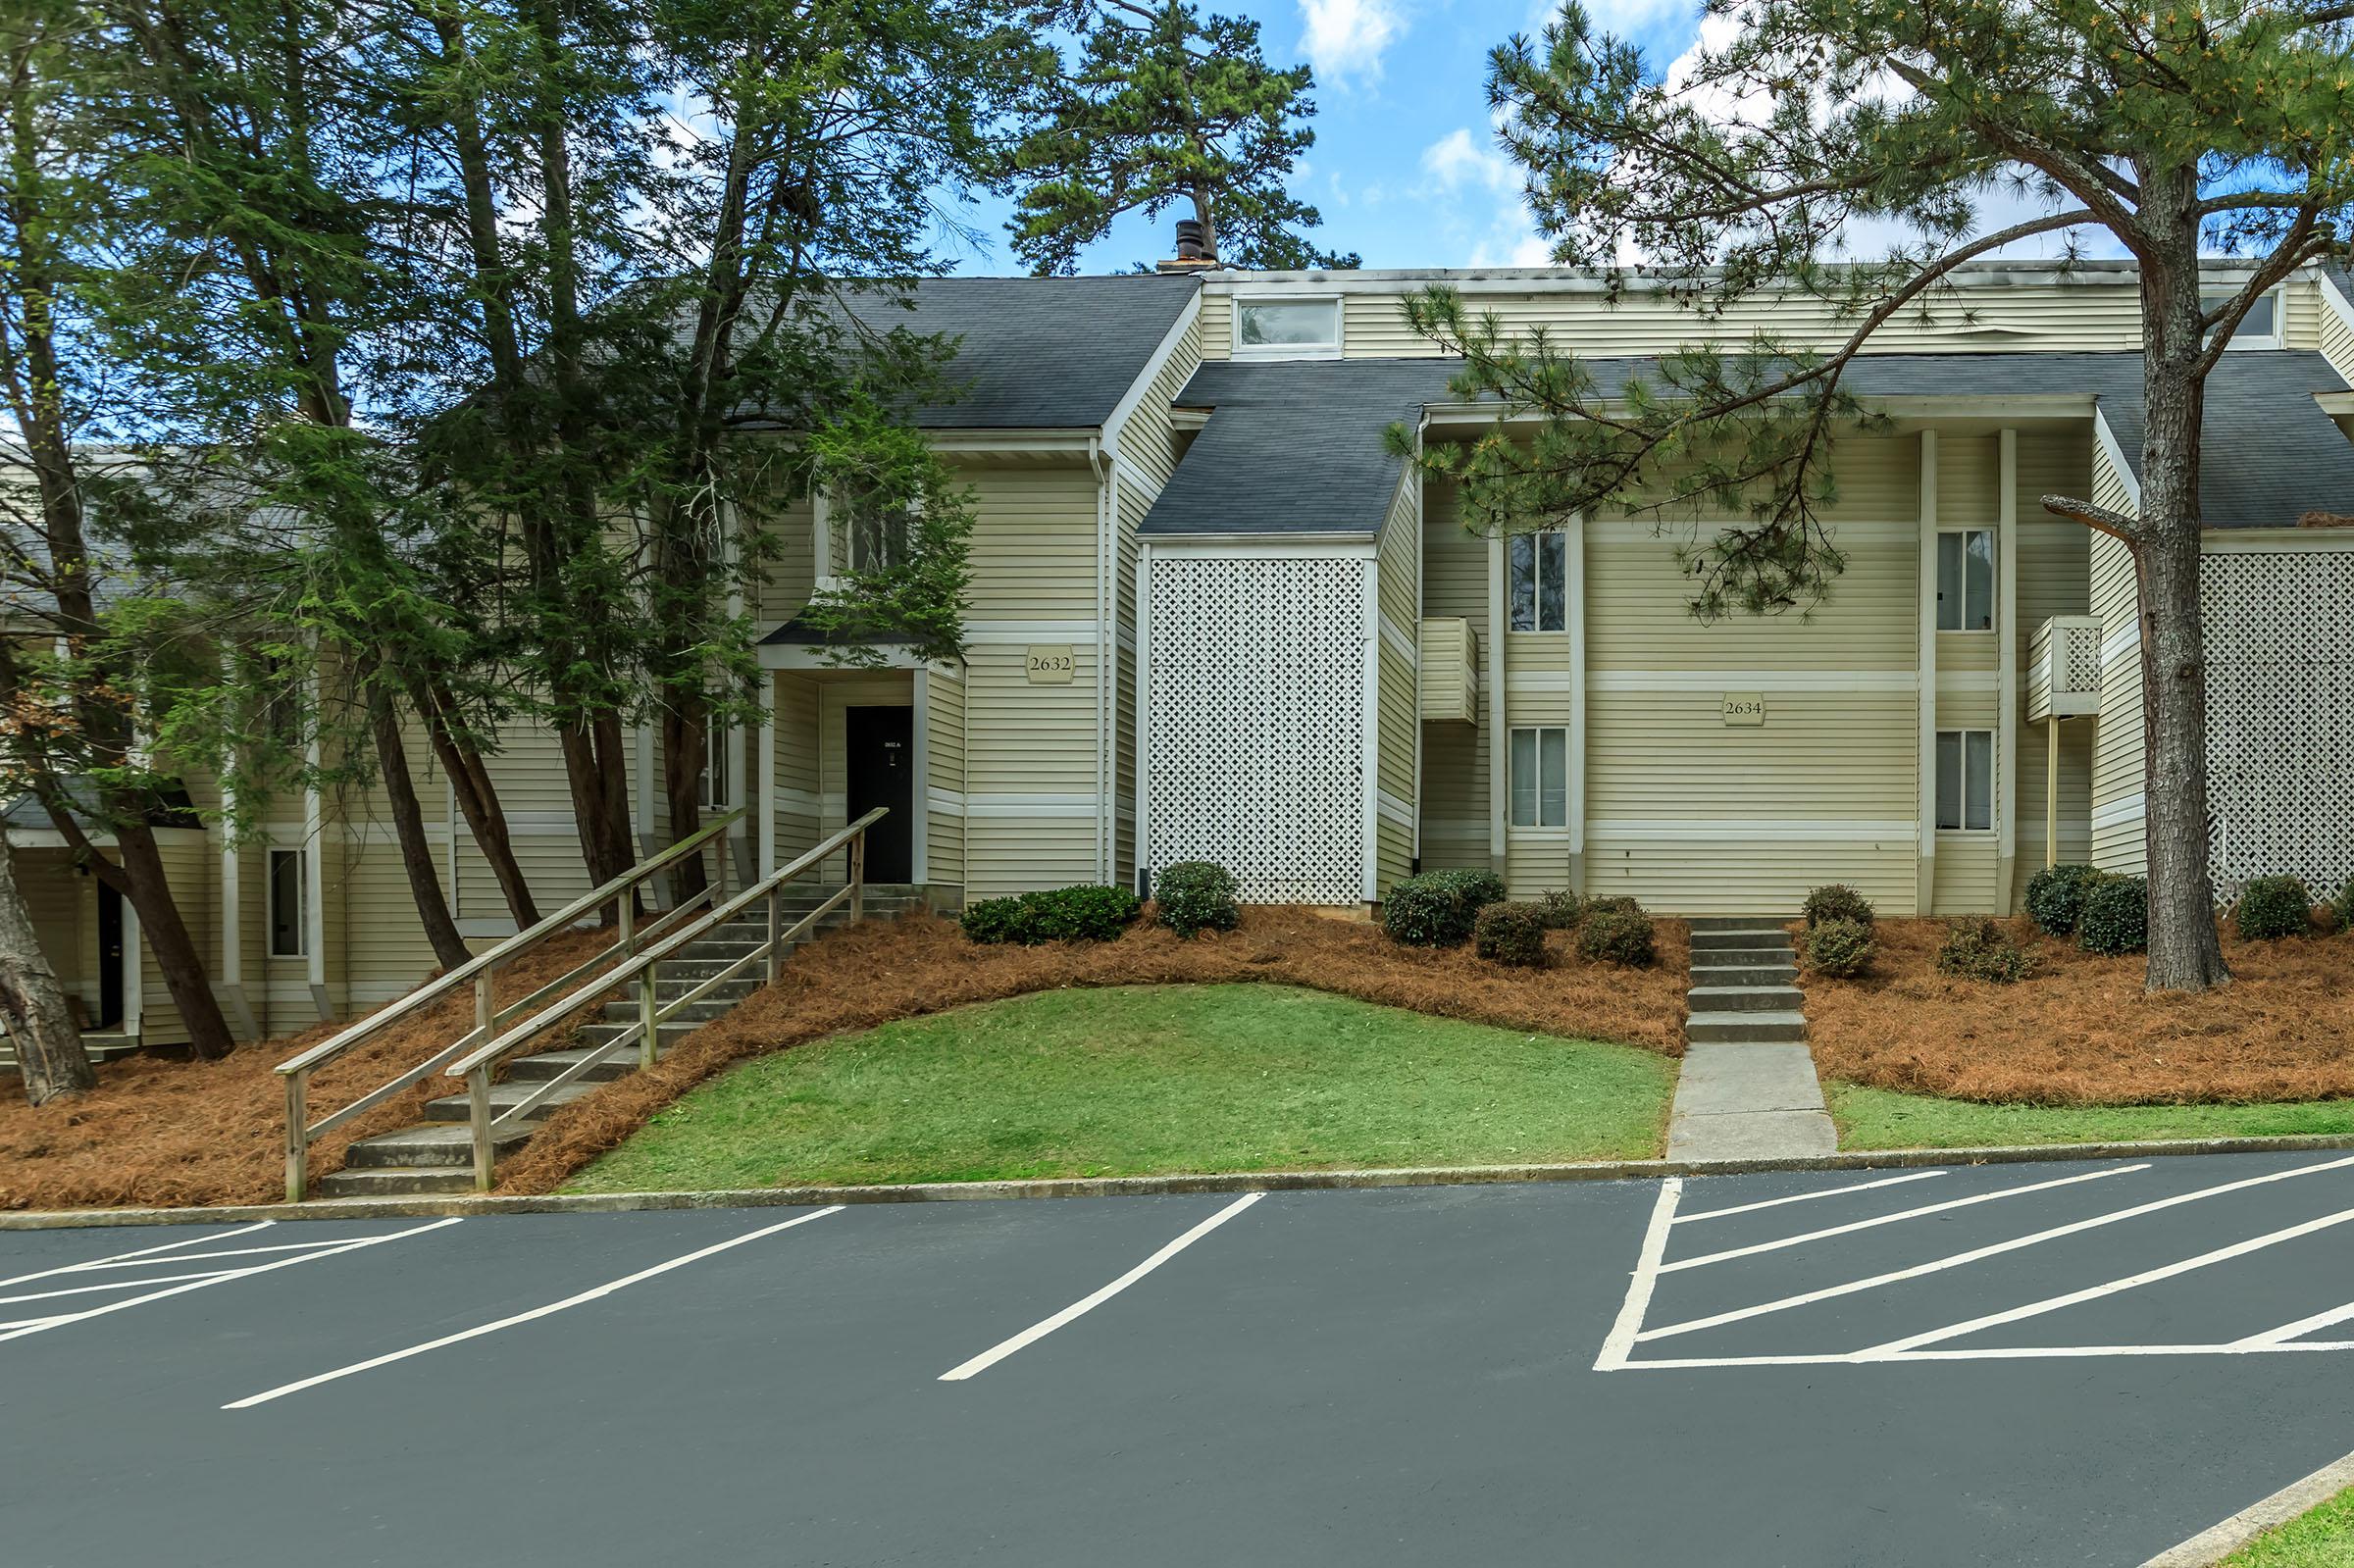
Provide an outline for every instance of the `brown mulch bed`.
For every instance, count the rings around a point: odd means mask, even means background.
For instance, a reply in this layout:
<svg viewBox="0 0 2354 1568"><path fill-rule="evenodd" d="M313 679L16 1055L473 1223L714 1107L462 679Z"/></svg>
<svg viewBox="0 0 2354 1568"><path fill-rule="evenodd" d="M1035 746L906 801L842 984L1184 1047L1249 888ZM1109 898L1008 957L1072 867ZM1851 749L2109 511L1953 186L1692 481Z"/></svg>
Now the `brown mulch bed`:
<svg viewBox="0 0 2354 1568"><path fill-rule="evenodd" d="M1164 929L1141 924L1116 943L1058 943L1034 948L975 945L950 922L926 914L838 933L794 954L779 983L687 1038L651 1071L635 1074L562 1109L501 1171L501 1192L546 1192L630 1135L685 1091L738 1062L819 1037L962 1005L1068 986L1264 981L1312 988L1435 1015L1563 1036L1618 1041L1680 1055L1688 954L1687 927L1661 919L1656 965L1637 972L1581 961L1554 935L1555 964L1544 970L1510 970L1480 961L1466 948L1441 951L1401 947L1369 925L1296 908L1258 907L1246 910L1238 932L1182 939Z"/></svg>
<svg viewBox="0 0 2354 1568"><path fill-rule="evenodd" d="M100 1067L97 1091L34 1110L14 1076L0 1077L0 1209L270 1202L283 1198L283 1087L275 1066L349 1026L341 1021L279 1038L246 1044L216 1063L139 1055ZM314 1122L436 1052L473 1025L473 990L467 986L313 1075L308 1105ZM312 1143L309 1165L314 1176L339 1169L350 1141L420 1121L425 1102L461 1089L457 1081L436 1075ZM558 938L500 974L495 990L503 1004L584 962L606 938L585 931Z"/></svg>
<svg viewBox="0 0 2354 1568"><path fill-rule="evenodd" d="M1905 1092L1983 1101L2058 1104L2171 1104L2225 1101L2296 1101L2354 1095L2354 936L2323 936L2267 942L2242 941L2226 925L2223 947L2235 980L2211 993L2145 996L2142 957L2104 958L2043 934L2022 917L2008 928L2035 959L2035 974L2007 986L1944 976L1933 965L1946 921L1885 918L1877 927L1879 954L1872 973L1857 981L1807 980L1806 1012L1820 1076Z"/></svg>

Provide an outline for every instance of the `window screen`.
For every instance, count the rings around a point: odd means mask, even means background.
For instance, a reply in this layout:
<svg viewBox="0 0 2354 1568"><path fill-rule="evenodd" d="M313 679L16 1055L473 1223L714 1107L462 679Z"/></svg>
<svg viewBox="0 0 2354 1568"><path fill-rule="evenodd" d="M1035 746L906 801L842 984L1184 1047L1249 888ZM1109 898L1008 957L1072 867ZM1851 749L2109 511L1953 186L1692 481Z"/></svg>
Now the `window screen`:
<svg viewBox="0 0 2354 1568"><path fill-rule="evenodd" d="M1561 827L1566 825L1566 731L1562 727L1515 728L1510 735L1510 822L1515 827Z"/></svg>
<svg viewBox="0 0 2354 1568"><path fill-rule="evenodd" d="M1991 530L1943 531L1938 537L1938 585L1937 626L1939 631L1987 631L1993 629L1995 576L1994 535Z"/></svg>
<svg viewBox="0 0 2354 1568"><path fill-rule="evenodd" d="M1508 542L1509 580L1510 594L1510 630L1517 632L1557 632L1566 630L1566 536L1558 531L1539 533L1513 535Z"/></svg>

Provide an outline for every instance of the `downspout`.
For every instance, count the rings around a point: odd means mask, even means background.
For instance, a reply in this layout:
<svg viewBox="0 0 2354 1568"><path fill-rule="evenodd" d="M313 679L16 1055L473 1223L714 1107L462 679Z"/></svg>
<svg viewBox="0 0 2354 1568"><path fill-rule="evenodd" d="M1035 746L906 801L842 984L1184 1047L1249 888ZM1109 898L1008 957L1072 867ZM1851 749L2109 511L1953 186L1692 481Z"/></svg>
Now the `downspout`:
<svg viewBox="0 0 2354 1568"><path fill-rule="evenodd" d="M1097 552L1095 571L1097 640L1094 679L1096 721L1097 881L1110 883L1116 851L1113 787L1115 777L1112 683L1116 616L1110 588L1115 553L1116 484L1116 447L1109 449L1102 431L1089 435L1088 460L1098 488Z"/></svg>

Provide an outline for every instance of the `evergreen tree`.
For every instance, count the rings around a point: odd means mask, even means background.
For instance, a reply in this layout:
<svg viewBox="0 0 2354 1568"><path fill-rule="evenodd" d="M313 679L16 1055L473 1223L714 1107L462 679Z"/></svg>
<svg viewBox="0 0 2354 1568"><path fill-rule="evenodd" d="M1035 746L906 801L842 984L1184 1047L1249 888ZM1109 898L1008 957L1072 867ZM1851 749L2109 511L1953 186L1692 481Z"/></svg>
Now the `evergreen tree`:
<svg viewBox="0 0 2354 1568"><path fill-rule="evenodd" d="M1556 335L1510 332L1441 288L1408 301L1413 327L1465 361L1458 394L1491 399L1515 426L1420 454L1426 472L1460 483L1472 523L1505 531L1609 510L1746 519L1686 553L1700 615L1800 609L1821 597L1843 565L1818 516L1834 479L1836 435L1863 415L1842 375L1883 326L1904 317L1967 315L1952 278L1961 264L2041 236L2058 236L2065 271L2080 231L2104 232L2138 262L2145 413L2138 515L2124 517L2082 498L2046 497L2046 508L2124 541L2139 582L2150 901L2149 988L2197 989L2226 980L2209 886L2198 502L2203 385L2233 330L2268 289L2343 242L2354 179L2347 155L2354 74L2346 6L2253 0L2146 12L2091 0L1758 0L1724 7L1672 81L1570 3L1537 45L1517 36L1492 54L1489 93L1555 258L1631 285L1628 256L1649 261L1644 282L1693 306L1695 341L1620 386L1603 384ZM1821 302L1843 329L1829 350L1772 332L1710 332L1727 309L1760 300ZM1843 233L1858 223L1887 224L1910 235L1879 254L1840 264ZM1975 215L1997 191L2025 192L2046 214L1989 229ZM2252 264L2221 291L2203 288L2201 255L2221 248Z"/></svg>
<svg viewBox="0 0 2354 1568"><path fill-rule="evenodd" d="M1358 257L1319 250L1305 235L1322 222L1316 209L1294 196L1285 182L1315 137L1305 122L1314 113L1308 68L1272 69L1261 51L1258 23L1237 16L1207 16L1183 0L1081 0L1067 18L1079 33L1079 60L1033 104L1027 128L1007 158L1001 180L1020 194L1013 229L1015 253L1038 275L1071 274L1081 250L1104 237L1117 217L1136 210L1154 220L1175 205L1201 223L1205 253L1232 267L1278 270L1356 267Z"/></svg>

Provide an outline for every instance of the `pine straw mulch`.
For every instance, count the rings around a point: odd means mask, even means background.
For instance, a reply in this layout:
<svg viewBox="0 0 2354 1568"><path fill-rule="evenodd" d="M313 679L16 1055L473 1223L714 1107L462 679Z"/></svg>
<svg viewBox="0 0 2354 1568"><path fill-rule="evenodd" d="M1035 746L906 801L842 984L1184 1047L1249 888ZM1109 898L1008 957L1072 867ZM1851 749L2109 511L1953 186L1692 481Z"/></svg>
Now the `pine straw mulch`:
<svg viewBox="0 0 2354 1568"><path fill-rule="evenodd" d="M685 1039L651 1071L634 1074L561 1109L501 1171L501 1192L542 1193L625 1139L685 1091L739 1062L820 1037L963 1005L1068 986L1263 982L1302 986L1440 1016L1561 1036L1624 1042L1671 1056L1681 1054L1689 936L1682 922L1659 921L1656 965L1636 971L1583 962L1556 933L1552 968L1515 971L1480 961L1466 948L1442 951L1401 947L1370 925L1297 908L1253 907L1235 933L1185 938L1142 922L1115 943L1056 943L1033 948L973 944L948 921L922 913L836 933L794 953L778 983Z"/></svg>
<svg viewBox="0 0 2354 1568"><path fill-rule="evenodd" d="M32 1109L14 1076L0 1077L0 1210L137 1204L167 1206L279 1201L283 1197L283 1087L276 1064L348 1027L346 1020L241 1047L217 1063L136 1055L99 1068L99 1087L93 1094ZM436 1052L473 1025L473 990L467 986L313 1075L308 1105L314 1122ZM350 1141L421 1121L426 1101L459 1090L459 1083L438 1074L312 1143L310 1161L313 1177L339 1169ZM583 931L558 938L500 974L494 990L503 1005L580 964L608 938Z"/></svg>
<svg viewBox="0 0 2354 1568"><path fill-rule="evenodd" d="M2104 958L2043 934L2021 916L2008 929L2035 958L2035 974L2019 985L2001 986L1941 975L1933 962L1948 923L1924 919L1884 919L1877 924L1878 958L1871 973L1858 981L1808 980L1805 1012L1819 1074L1889 1090L1979 1101L2053 1104L2171 1104L2310 1100L2354 1095L2354 936L2320 936L2268 942L2242 941L2226 925L2223 947L2235 980L2214 991L2192 995L2144 995L2142 957Z"/></svg>

